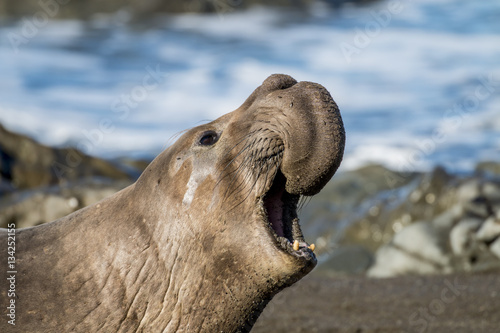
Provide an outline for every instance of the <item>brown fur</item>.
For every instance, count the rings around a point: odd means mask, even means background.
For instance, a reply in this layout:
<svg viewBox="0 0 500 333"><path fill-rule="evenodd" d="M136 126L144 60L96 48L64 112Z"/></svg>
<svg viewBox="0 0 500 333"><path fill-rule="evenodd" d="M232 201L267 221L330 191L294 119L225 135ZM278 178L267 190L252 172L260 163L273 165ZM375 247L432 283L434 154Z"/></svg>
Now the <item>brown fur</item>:
<svg viewBox="0 0 500 333"><path fill-rule="evenodd" d="M316 194L335 172L342 158L345 138L342 122L337 106L326 90L318 84L296 81L287 75L272 75L236 110L210 123L191 129L153 161L135 184L102 201L49 224L17 231L16 326L7 325L5 315L0 324L1 332L91 332L248 332L268 301L278 292L306 275L316 264L314 254L306 248L293 253L281 248L270 230L263 204L263 197L280 177L290 196ZM208 145L200 145L200 140L208 130L218 135L218 142ZM4 310L8 301L6 279L1 278L1 303ZM6 245L0 255L2 262L6 262ZM295 216L294 209L286 213L288 220ZM1 232L2 244L6 243L6 233Z"/></svg>

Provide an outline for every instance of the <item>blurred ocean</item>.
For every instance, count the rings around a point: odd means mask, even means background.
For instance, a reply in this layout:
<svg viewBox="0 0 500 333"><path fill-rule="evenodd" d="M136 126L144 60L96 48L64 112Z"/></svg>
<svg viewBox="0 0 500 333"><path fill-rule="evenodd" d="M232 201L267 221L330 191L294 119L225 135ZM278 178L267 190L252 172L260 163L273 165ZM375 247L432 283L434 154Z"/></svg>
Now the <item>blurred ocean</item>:
<svg viewBox="0 0 500 333"><path fill-rule="evenodd" d="M243 12L226 9L212 15L183 14L136 24L127 24L128 14L120 12L110 16L96 15L90 22L68 21L40 22L29 16L16 23L4 23L0 28L0 122L8 128L31 136L45 144L59 146L73 145L92 155L110 158L124 156L151 158L168 145L177 132L216 118L238 107L253 90L271 73L286 73L297 79L318 82L329 90L341 109L348 137L343 169L351 169L374 161L398 170L424 170L440 164L455 172L471 171L478 160L500 160L500 1L426 0L421 1L382 1L366 7L346 7L335 11L317 4L305 14L283 9L256 8Z"/></svg>

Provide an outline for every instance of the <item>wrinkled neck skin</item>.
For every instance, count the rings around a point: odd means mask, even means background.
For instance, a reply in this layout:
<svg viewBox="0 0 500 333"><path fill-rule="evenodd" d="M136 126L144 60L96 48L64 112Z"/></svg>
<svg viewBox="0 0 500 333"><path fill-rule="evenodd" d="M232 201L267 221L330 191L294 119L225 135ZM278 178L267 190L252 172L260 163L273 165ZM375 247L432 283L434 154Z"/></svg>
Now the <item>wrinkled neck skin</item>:
<svg viewBox="0 0 500 333"><path fill-rule="evenodd" d="M230 214L217 213L225 206L217 203L222 190L213 191L217 180L209 173L195 180L185 169L193 168L188 157L178 168L171 168L172 176L146 174L161 169L150 167L137 183L123 190L113 197L45 226L43 243L35 227L18 231L18 285L19 305L24 311L18 315L19 328L36 327L36 332L52 332L56 330L83 332L141 332L248 332L264 307L274 294L292 282L282 267L289 259L261 249L258 240L266 236L244 221L254 221L254 209L244 202ZM172 156L165 152L152 163L168 163ZM32 275L34 270L38 272L36 282L22 277ZM65 314L53 317L53 313L62 310ZM202 195L209 189L214 195ZM29 245L30 252L22 250ZM50 235L53 241L46 241Z"/></svg>
<svg viewBox="0 0 500 333"><path fill-rule="evenodd" d="M255 226L259 218L255 214L255 201L241 201L236 208L233 201L224 199L228 186L220 186L220 179L214 169L199 173L193 171L193 159L189 156L184 156L176 162L177 155L163 154L154 163L171 165L168 177L145 175L136 183L138 196L149 194L153 198L159 196L155 192L183 196L169 199L167 204L155 201L156 207L148 209L158 213L158 217L146 224L157 247L154 257L158 257L158 266L164 268L164 272L155 275L165 277L161 284L164 289L151 291L160 295L163 311L158 317L158 326L154 328L168 332L196 331L205 332L248 332L270 299L286 286L294 282L288 273L296 268L286 254L276 255L275 251L268 251L259 244L269 237L263 228ZM168 179L176 179L173 184L168 183ZM181 187L172 191L173 186Z"/></svg>

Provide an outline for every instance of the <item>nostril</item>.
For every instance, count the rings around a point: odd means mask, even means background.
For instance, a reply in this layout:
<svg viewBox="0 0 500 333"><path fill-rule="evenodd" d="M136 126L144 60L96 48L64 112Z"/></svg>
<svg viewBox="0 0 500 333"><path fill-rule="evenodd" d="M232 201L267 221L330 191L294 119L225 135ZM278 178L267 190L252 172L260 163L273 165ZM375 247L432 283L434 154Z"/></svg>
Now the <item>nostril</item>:
<svg viewBox="0 0 500 333"><path fill-rule="evenodd" d="M290 76L289 75L279 74L274 74L270 76L263 82L262 86L266 89L266 90L271 91L288 89L297 83L297 81Z"/></svg>

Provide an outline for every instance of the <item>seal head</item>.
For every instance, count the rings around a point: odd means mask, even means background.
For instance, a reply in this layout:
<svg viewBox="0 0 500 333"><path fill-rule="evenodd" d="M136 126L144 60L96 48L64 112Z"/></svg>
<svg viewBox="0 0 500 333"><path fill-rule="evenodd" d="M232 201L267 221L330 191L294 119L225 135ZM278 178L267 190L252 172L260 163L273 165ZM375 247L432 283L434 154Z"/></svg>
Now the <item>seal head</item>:
<svg viewBox="0 0 500 333"><path fill-rule="evenodd" d="M297 82L288 75L272 75L263 82L238 109L211 122L188 130L148 166L136 183L104 200L51 223L16 231L17 296L20 302L16 314L24 332L130 332L134 331L161 332L248 332L265 306L277 292L299 280L317 264L313 249L303 237L297 215L297 206L301 197L316 194L334 174L342 160L345 138L342 120L337 106L325 88L312 82ZM5 279L0 284L2 298L7 299ZM5 263L8 255L4 249L0 253ZM7 232L0 232L0 238L7 239Z"/></svg>
<svg viewBox="0 0 500 333"><path fill-rule="evenodd" d="M249 281L258 292L260 300L248 315L240 315L244 320L241 327L250 327L258 314L275 293L297 281L315 267L316 259L313 250L303 237L297 214L297 206L302 196L309 196L318 193L333 175L341 163L345 141L345 134L340 113L336 104L326 89L319 84L308 82L298 82L288 75L272 75L263 82L238 109L212 122L189 130L170 148L156 159L136 185L137 189L144 188L149 194L153 181L176 180L164 182L163 192L180 197L175 201L173 197L169 202L183 202L176 210L186 212L190 217L188 222L184 217L182 224L193 232L203 245L209 244L205 255L212 258L212 281L232 281L240 289L247 289Z"/></svg>

